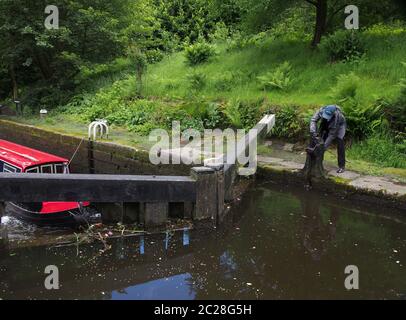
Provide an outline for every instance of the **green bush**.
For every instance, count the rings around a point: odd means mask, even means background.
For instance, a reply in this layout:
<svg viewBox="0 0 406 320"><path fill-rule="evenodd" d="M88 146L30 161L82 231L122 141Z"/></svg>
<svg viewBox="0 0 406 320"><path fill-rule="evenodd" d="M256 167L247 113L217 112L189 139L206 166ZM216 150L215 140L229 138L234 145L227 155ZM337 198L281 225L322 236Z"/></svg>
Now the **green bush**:
<svg viewBox="0 0 406 320"><path fill-rule="evenodd" d="M232 38L227 41L228 44L227 49L228 52L240 50L250 47L263 47L266 42L270 39L270 35L269 32L262 32L252 35L243 35L239 32L235 32Z"/></svg>
<svg viewBox="0 0 406 320"><path fill-rule="evenodd" d="M150 64L153 64L162 61L164 57L164 53L160 50L156 49L151 49L153 50L147 50L145 54L147 62Z"/></svg>
<svg viewBox="0 0 406 320"><path fill-rule="evenodd" d="M383 112L384 116L388 123L390 128L395 135L402 138L406 138L406 101L402 103L401 99L396 99L390 102L383 100L380 101L383 107Z"/></svg>
<svg viewBox="0 0 406 320"><path fill-rule="evenodd" d="M349 100L353 100L357 99L357 93L359 89L361 84L361 79L354 73L352 72L348 74L343 74L338 76L336 85L332 89L332 95L334 99L340 103L343 103Z"/></svg>
<svg viewBox="0 0 406 320"><path fill-rule="evenodd" d="M241 128L242 126L242 121L241 117L242 117L239 107L240 105L240 101L238 100L233 100L235 101L230 101L226 104L224 109L223 111L230 125L234 127L235 128Z"/></svg>
<svg viewBox="0 0 406 320"><path fill-rule="evenodd" d="M145 122L145 123L138 125L131 125L128 127L129 131L138 133L138 134L146 136L153 130L159 127L159 126L150 122Z"/></svg>
<svg viewBox="0 0 406 320"><path fill-rule="evenodd" d="M218 104L214 103L209 103L206 108L204 114L203 112L202 118L205 130L206 129L213 129L218 128L223 125L225 119Z"/></svg>
<svg viewBox="0 0 406 320"><path fill-rule="evenodd" d="M242 127L248 130L254 127L258 122L261 118L265 110L265 105L263 100L261 99L262 100L252 101L240 101L239 105L239 109Z"/></svg>
<svg viewBox="0 0 406 320"><path fill-rule="evenodd" d="M375 132L382 124L382 105L378 104L363 105L359 104L353 105L345 104L343 107L347 123L347 128L348 136L357 139L361 139L369 136Z"/></svg>
<svg viewBox="0 0 406 320"><path fill-rule="evenodd" d="M209 36L211 42L220 42L224 41L228 39L230 34L230 30L228 26L223 22L217 22L214 28L214 30Z"/></svg>
<svg viewBox="0 0 406 320"><path fill-rule="evenodd" d="M406 137L406 78L402 78L399 84L400 88L399 96L392 102L384 104L385 117L389 121L391 129L399 135ZM406 67L406 63L402 64Z"/></svg>
<svg viewBox="0 0 406 320"><path fill-rule="evenodd" d="M204 129L204 125L202 120L198 117L194 117L188 113L184 110L176 110L178 111L172 113L168 118L169 123L168 124L171 129L172 127L172 121L179 121L181 126L181 130L194 129L201 131L205 130Z"/></svg>
<svg viewBox="0 0 406 320"><path fill-rule="evenodd" d="M361 79L353 73L338 76L337 84L332 89L332 97L343 109L347 122L347 126L348 136L358 139L361 139L370 135L382 124L382 114L383 106L379 101L376 103L366 103L362 101L362 97L359 96L359 90L361 83Z"/></svg>
<svg viewBox="0 0 406 320"><path fill-rule="evenodd" d="M348 62L360 59L364 55L366 51L364 41L362 40L358 31L348 30L339 30L333 34L324 38L321 44L322 50L326 53L329 58L331 62L335 62L340 61Z"/></svg>
<svg viewBox="0 0 406 320"><path fill-rule="evenodd" d="M248 130L254 127L260 119L263 114L266 110L267 106L264 100L250 101L244 101L237 99L230 101L225 105L223 112L227 119L228 124L235 128L243 128Z"/></svg>
<svg viewBox="0 0 406 320"><path fill-rule="evenodd" d="M298 137L304 134L305 128L307 128L307 124L304 122L302 117L297 107L291 106L284 107L278 107L273 110L276 115L276 119L275 126L273 130L273 135L280 138L289 138L289 139Z"/></svg>
<svg viewBox="0 0 406 320"><path fill-rule="evenodd" d="M187 80L189 84L190 89L197 91L199 91L205 88L207 84L207 77L204 73L196 71L191 73L187 76Z"/></svg>
<svg viewBox="0 0 406 320"><path fill-rule="evenodd" d="M189 65L193 66L201 64L207 62L215 55L215 51L213 47L210 45L204 42L199 42L197 43L186 47L185 52L185 56Z"/></svg>
<svg viewBox="0 0 406 320"><path fill-rule="evenodd" d="M296 41L304 41L302 40L310 41L313 34L312 26L313 24L313 18L310 7L305 4L294 6L284 11L281 16L277 21L272 27L270 31L272 40L275 39L291 40Z"/></svg>
<svg viewBox="0 0 406 320"><path fill-rule="evenodd" d="M265 75L257 77L260 84L261 89L266 90L274 90L272 89L281 90L287 90L290 86L292 82L290 75L291 73L291 66L289 62L285 62L280 65L274 70L265 74Z"/></svg>

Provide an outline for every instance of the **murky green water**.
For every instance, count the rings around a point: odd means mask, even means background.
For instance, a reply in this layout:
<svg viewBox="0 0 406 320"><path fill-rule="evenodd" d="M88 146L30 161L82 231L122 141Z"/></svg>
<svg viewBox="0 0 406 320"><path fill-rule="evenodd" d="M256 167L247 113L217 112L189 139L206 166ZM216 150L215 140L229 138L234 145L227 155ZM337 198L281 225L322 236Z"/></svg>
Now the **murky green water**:
<svg viewBox="0 0 406 320"><path fill-rule="evenodd" d="M378 208L359 208L334 197L292 188L281 189L270 184L259 184L243 198L225 225L217 230L181 231L176 233L120 239L112 242L112 248L101 254L102 244L97 244L77 247L31 248L13 250L0 258L0 298L37 299L49 298L78 299L277 299L383 298L406 299L406 217L402 213ZM46 265L55 265L59 267L60 290L47 291L44 286ZM356 265L359 270L359 290L347 291L344 286L345 275L344 270L347 265Z"/></svg>

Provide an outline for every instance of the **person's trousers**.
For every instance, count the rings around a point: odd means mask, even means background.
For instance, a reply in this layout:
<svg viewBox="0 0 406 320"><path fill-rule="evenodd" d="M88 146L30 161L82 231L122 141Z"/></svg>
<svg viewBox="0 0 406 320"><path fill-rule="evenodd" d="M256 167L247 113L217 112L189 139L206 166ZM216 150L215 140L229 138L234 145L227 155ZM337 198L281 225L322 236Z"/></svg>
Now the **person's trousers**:
<svg viewBox="0 0 406 320"><path fill-rule="evenodd" d="M346 131L346 126L341 126L343 127L340 127L337 133L338 134L329 134L326 139L324 143L324 146L326 150L333 142L335 140L337 144L337 148L338 164L339 168L345 168L346 162L345 150L345 146L344 139Z"/></svg>

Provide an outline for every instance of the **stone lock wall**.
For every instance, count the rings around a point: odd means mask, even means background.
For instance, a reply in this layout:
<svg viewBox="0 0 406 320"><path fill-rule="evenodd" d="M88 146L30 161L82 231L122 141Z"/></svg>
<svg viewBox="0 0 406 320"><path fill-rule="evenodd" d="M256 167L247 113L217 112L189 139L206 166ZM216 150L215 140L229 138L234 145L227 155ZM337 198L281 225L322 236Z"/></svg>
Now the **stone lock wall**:
<svg viewBox="0 0 406 320"><path fill-rule="evenodd" d="M70 159L80 144L80 148L71 164L71 172L76 173L122 174L147 175L190 175L190 167L183 165L164 165L158 166L150 163L148 153L145 151L104 141L91 142L86 139L81 143L82 139L77 137L58 133L11 121L0 119L0 139L6 140L49 153L69 159Z"/></svg>

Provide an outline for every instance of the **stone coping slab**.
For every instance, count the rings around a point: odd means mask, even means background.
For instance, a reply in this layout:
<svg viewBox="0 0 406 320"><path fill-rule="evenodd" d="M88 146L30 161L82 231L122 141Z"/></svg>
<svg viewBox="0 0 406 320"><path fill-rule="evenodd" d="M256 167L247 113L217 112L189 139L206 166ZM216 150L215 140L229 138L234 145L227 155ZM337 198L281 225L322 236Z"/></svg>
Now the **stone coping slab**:
<svg viewBox="0 0 406 320"><path fill-rule="evenodd" d="M358 190L364 191L375 194L378 193L391 196L400 200L405 201L406 191L406 185L398 182L387 177L383 177L364 175L351 171L346 171L340 175L334 169L327 172L327 178L338 183L350 186ZM260 166L264 166L268 168L275 168L275 170L282 170L297 174L304 166L303 164L296 162L279 158L260 156L259 155L258 160Z"/></svg>

